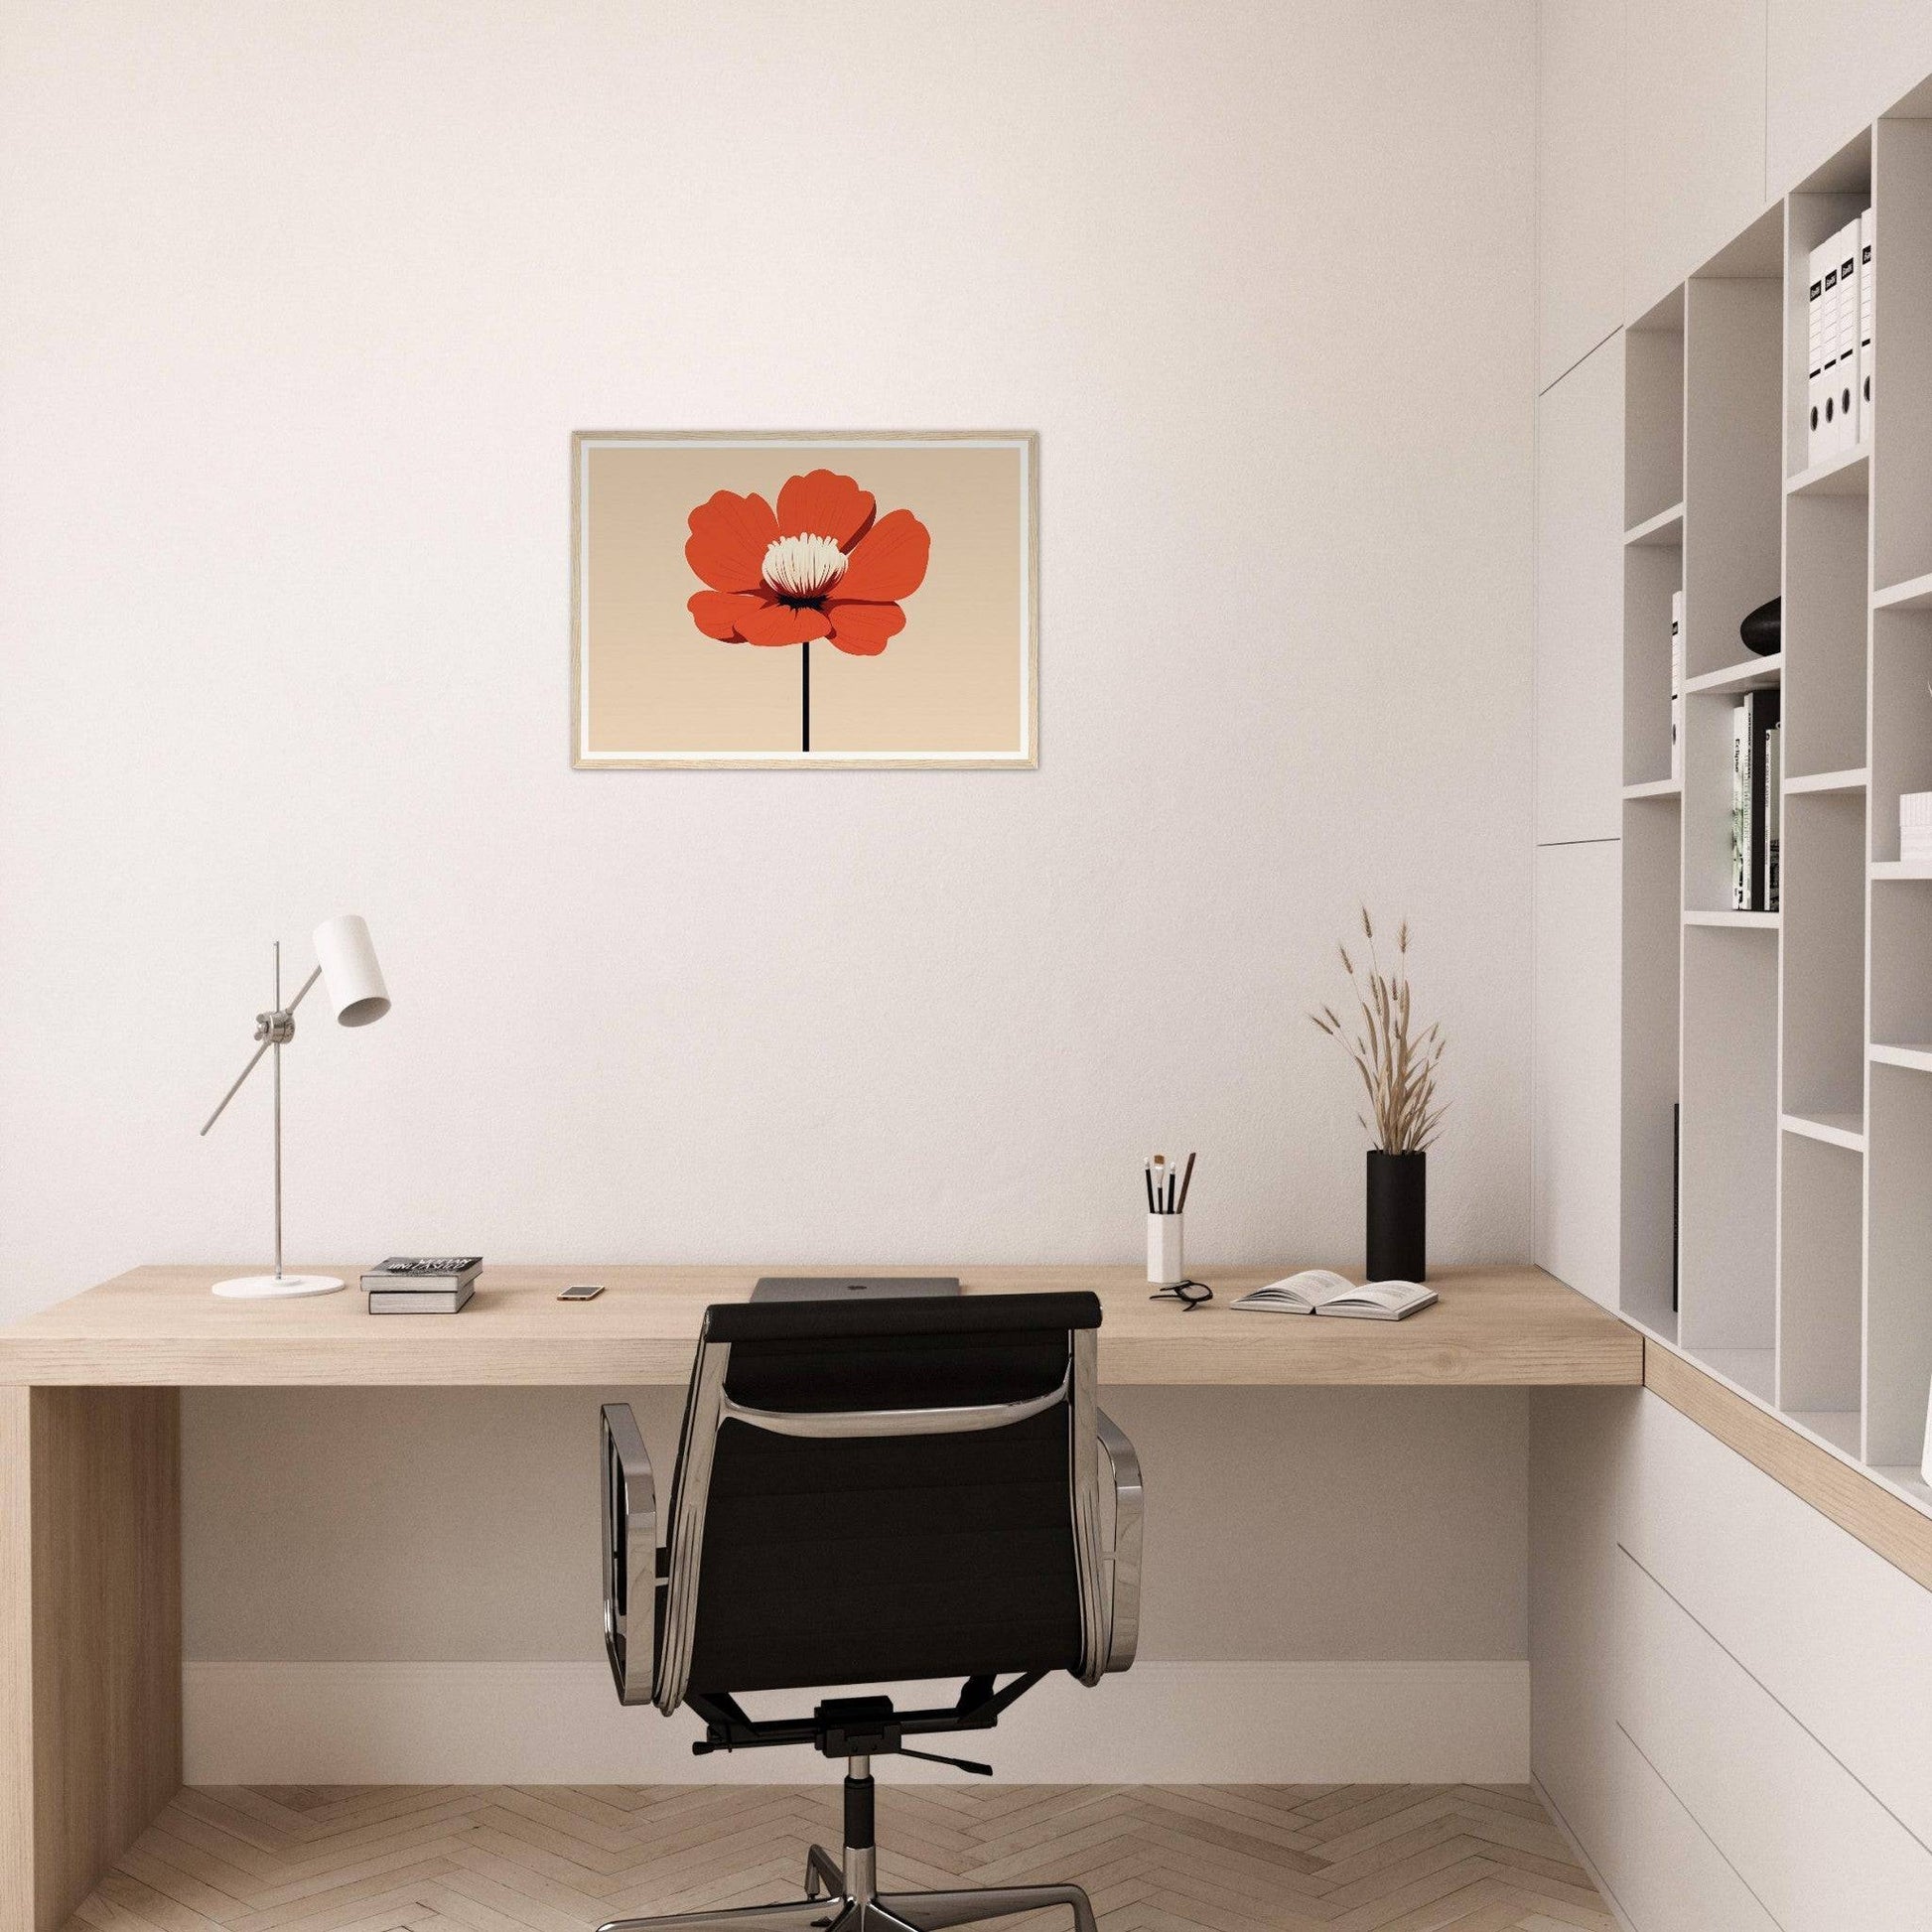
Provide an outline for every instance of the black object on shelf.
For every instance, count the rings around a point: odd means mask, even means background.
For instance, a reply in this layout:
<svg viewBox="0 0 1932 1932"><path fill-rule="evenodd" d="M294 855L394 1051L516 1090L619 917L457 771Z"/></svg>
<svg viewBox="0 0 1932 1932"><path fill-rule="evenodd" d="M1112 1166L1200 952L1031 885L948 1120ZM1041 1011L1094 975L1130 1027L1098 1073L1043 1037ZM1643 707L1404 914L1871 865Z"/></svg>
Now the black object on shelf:
<svg viewBox="0 0 1932 1932"><path fill-rule="evenodd" d="M1422 1284L1426 1279L1426 1154L1422 1152L1392 1153L1372 1148L1366 1155L1366 1270L1369 1281L1407 1280Z"/></svg>
<svg viewBox="0 0 1932 1932"><path fill-rule="evenodd" d="M1672 1205L1671 1296L1670 1308L1673 1315L1679 1312L1679 1262L1681 1218L1681 1102L1673 1102Z"/></svg>
<svg viewBox="0 0 1932 1932"><path fill-rule="evenodd" d="M1742 621L1739 627L1740 640L1748 651L1760 655L1772 655L1781 651L1781 596L1772 599L1750 612Z"/></svg>

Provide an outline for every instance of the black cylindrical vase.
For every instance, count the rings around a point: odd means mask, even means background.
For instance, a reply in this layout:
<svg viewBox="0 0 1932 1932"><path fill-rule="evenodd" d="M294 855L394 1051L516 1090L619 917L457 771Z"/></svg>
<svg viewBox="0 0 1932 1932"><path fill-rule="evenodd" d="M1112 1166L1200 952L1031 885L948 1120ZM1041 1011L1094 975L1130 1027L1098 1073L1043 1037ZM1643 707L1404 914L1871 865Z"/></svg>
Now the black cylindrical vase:
<svg viewBox="0 0 1932 1932"><path fill-rule="evenodd" d="M1370 1281L1407 1280L1422 1283L1426 1278L1426 1153L1418 1152L1393 1154L1374 1148L1366 1155L1366 1272Z"/></svg>

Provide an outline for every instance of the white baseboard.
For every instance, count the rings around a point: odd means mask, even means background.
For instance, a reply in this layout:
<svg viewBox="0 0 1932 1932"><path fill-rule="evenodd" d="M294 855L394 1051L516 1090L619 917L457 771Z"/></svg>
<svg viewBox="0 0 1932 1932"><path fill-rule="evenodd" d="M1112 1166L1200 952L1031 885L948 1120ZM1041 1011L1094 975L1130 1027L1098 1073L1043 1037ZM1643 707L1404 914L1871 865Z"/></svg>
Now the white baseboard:
<svg viewBox="0 0 1932 1932"><path fill-rule="evenodd" d="M991 1759L1001 1779L1014 1782L1525 1782L1529 1775L1529 1667L1526 1661L1482 1662L1145 1663L1088 1691L1062 1675L1043 1683L989 1732L961 1734L959 1753ZM808 1782L822 1773L797 1749L690 1756L696 1719L619 1707L602 1663L189 1663L184 1666L187 1781L200 1784ZM901 1759L893 1778L958 1775ZM754 1711L769 1711L772 1698L749 1700Z"/></svg>

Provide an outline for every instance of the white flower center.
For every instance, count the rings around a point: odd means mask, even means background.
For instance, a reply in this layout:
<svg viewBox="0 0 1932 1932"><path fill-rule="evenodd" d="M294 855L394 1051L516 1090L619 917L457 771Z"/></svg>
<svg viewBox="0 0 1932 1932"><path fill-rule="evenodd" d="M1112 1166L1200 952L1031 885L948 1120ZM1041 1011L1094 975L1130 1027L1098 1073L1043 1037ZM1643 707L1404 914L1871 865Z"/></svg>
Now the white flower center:
<svg viewBox="0 0 1932 1932"><path fill-rule="evenodd" d="M809 599L821 596L844 576L849 559L836 540L820 535L804 534L777 538L767 546L760 569L764 583L783 598Z"/></svg>

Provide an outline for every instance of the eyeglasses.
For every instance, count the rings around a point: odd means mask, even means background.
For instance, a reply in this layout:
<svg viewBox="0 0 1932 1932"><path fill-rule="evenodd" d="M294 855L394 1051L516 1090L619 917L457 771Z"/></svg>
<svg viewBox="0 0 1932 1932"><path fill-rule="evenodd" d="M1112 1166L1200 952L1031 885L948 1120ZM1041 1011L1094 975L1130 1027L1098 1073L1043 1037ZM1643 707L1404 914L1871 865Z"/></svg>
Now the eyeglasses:
<svg viewBox="0 0 1932 1932"><path fill-rule="evenodd" d="M1185 1312L1189 1312L1213 1299L1213 1290L1207 1284L1190 1279L1165 1286L1149 1297L1150 1301L1173 1298L1180 1303Z"/></svg>

